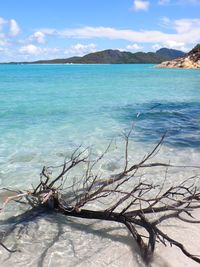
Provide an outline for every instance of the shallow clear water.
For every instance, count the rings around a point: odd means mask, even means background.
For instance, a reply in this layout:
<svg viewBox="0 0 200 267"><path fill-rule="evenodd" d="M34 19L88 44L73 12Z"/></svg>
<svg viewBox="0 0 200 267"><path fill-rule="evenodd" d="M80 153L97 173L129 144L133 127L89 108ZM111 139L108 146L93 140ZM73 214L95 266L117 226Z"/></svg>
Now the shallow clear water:
<svg viewBox="0 0 200 267"><path fill-rule="evenodd" d="M93 146L101 151L113 139L117 139L125 129L129 129L134 122L134 134L132 138L140 152L145 152L144 146L147 147L158 141L162 134L167 131L166 145L174 149L192 149L196 154L200 147L200 72L196 70L156 69L151 65L0 65L0 162L1 166L0 173L0 186L28 185L38 179L39 173L43 165L60 162L67 153L80 144Z"/></svg>
<svg viewBox="0 0 200 267"><path fill-rule="evenodd" d="M103 151L112 139L110 152L100 166L100 170L103 174L118 173L124 162L124 144L121 132L127 131L134 125L134 130L131 136L130 145L129 162L136 162L156 144L163 134L167 131L165 142L156 158L161 162L183 165L199 165L200 147L200 70L155 69L152 65L0 65L0 188L7 186L27 189L32 184L38 184L40 170L45 165L62 163L65 156L70 156L71 152L79 145L92 146L93 153L97 155ZM81 221L74 219L66 219L61 216L48 215L42 216L24 218L14 231L5 241L9 248L16 245L23 252L9 255L0 247L0 265L5 266L63 266L122 266L126 261L126 266L140 266L137 251L126 231L119 225L93 221ZM0 226L11 231L16 222L16 217L4 222L5 218L22 211L25 207L18 205L10 204L1 216ZM173 169L168 171L167 185L199 173L198 169L189 168L187 169ZM149 180L159 183L165 176L165 169L148 170L146 174ZM4 197L0 195L1 202Z"/></svg>

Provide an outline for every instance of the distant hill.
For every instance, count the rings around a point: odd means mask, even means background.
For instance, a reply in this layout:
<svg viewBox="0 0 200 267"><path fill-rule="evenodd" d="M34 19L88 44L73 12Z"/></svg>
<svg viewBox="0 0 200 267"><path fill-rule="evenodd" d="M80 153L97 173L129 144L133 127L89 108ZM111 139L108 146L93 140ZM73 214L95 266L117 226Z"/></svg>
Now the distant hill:
<svg viewBox="0 0 200 267"><path fill-rule="evenodd" d="M145 63L155 63L163 61L163 59L167 58L152 52L147 53L141 52L134 53L128 52L122 52L118 50L114 50L108 49L110 50L106 50L88 54L78 59L72 61L72 63L95 64L124 64Z"/></svg>
<svg viewBox="0 0 200 267"><path fill-rule="evenodd" d="M80 57L75 57L77 56L65 59L60 59L44 60L40 60L32 62L22 62L26 64L26 63L29 64L27 63L36 64L59 64L70 63L78 61L78 60L82 58Z"/></svg>
<svg viewBox="0 0 200 267"><path fill-rule="evenodd" d="M107 50L91 53L81 57L74 57L63 59L42 60L31 62L11 62L13 65L13 63L18 64L16 63L23 64L71 64L69 63L78 64L131 64L150 63L155 64L160 63L164 61L169 60L180 57L181 56L185 54L181 51L171 49L163 48L155 52L140 52L134 53L123 51L109 49Z"/></svg>
<svg viewBox="0 0 200 267"><path fill-rule="evenodd" d="M200 69L200 44L199 44L195 46L190 52L186 54L182 57L167 61L162 62L160 65L156 66L158 68L178 68L195 69Z"/></svg>
<svg viewBox="0 0 200 267"><path fill-rule="evenodd" d="M183 52L178 50L165 48L163 48L159 49L157 52L156 50L156 54L161 56L164 57L172 59L174 59L185 56L185 53Z"/></svg>

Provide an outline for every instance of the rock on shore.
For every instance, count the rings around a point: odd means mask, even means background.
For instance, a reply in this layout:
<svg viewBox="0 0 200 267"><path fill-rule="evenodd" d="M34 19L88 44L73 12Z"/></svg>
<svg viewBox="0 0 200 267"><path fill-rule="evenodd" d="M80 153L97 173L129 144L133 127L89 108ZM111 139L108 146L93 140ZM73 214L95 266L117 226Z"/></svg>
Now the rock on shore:
<svg viewBox="0 0 200 267"><path fill-rule="evenodd" d="M178 68L195 69L199 69L200 67L200 44L198 44L185 56L174 60L162 62L162 63L156 66L156 68Z"/></svg>

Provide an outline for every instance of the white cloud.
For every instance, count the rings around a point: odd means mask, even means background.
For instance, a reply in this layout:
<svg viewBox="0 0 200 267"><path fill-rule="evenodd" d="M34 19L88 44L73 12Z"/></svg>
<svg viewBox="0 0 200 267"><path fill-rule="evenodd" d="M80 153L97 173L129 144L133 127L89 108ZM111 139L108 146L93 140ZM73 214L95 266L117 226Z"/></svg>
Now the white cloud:
<svg viewBox="0 0 200 267"><path fill-rule="evenodd" d="M0 47L0 51L1 57L3 55L4 56L8 56L9 54L9 49L8 48L4 48Z"/></svg>
<svg viewBox="0 0 200 267"><path fill-rule="evenodd" d="M8 41L5 35L5 34L0 32L0 44L1 46L5 46L8 45Z"/></svg>
<svg viewBox="0 0 200 267"><path fill-rule="evenodd" d="M164 26L170 26L172 22L171 21L168 17L163 17L159 20L161 20L161 25Z"/></svg>
<svg viewBox="0 0 200 267"><path fill-rule="evenodd" d="M3 31L3 27L7 22L4 18L0 17L0 45L3 46L7 44L6 36L5 35Z"/></svg>
<svg viewBox="0 0 200 267"><path fill-rule="evenodd" d="M9 20L3 19L5 18L0 17L0 44L1 46L5 46L9 44L10 44L10 40L9 40L11 36L17 36L20 31L20 29L17 23L14 19Z"/></svg>
<svg viewBox="0 0 200 267"><path fill-rule="evenodd" d="M152 49L156 51L163 47L162 45L158 44L154 44L153 46L152 44Z"/></svg>
<svg viewBox="0 0 200 267"><path fill-rule="evenodd" d="M185 46L187 45L183 42L179 42L175 41L168 40L170 41L166 41L164 44L164 46L171 49L175 49L183 51L187 51L189 49Z"/></svg>
<svg viewBox="0 0 200 267"><path fill-rule="evenodd" d="M190 47L196 43L200 42L200 19L181 19L173 21L166 17L162 19L164 27L170 28L171 32L152 30L144 30L136 31L129 29L118 29L106 27L88 27L69 29L62 30L50 29L45 29L40 31L46 34L54 36L54 38L57 36L65 38L80 38L84 39L101 38L105 38L115 40L124 40L135 43L152 43L157 44L161 46L166 46L172 48L184 50L188 50L187 47Z"/></svg>
<svg viewBox="0 0 200 267"><path fill-rule="evenodd" d="M70 55L74 55L81 56L88 53L95 52L96 50L96 45L92 43L86 45L79 43L74 45L73 45L69 48L64 51L65 54Z"/></svg>
<svg viewBox="0 0 200 267"><path fill-rule="evenodd" d="M147 11L149 9L150 3L149 1L143 0L134 0L133 2L133 6L134 10L138 11L140 10Z"/></svg>
<svg viewBox="0 0 200 267"><path fill-rule="evenodd" d="M18 49L18 52L27 58L30 56L35 56L33 57L41 56L41 55L45 58L51 56L53 57L57 55L61 52L64 52L61 49L57 48L51 48L45 47L47 48L42 48L32 44L28 44L28 45L23 46Z"/></svg>
<svg viewBox="0 0 200 267"><path fill-rule="evenodd" d="M4 18L0 17L0 30L1 30L3 25L7 23L7 22Z"/></svg>
<svg viewBox="0 0 200 267"><path fill-rule="evenodd" d="M190 43L196 43L200 41L200 35L199 37L200 31L200 19L184 19L174 20L176 21L171 20L167 17L163 17L162 19L161 17L161 26L163 26L168 29L175 32L172 34L170 34L171 38L169 38L174 40L174 41Z"/></svg>
<svg viewBox="0 0 200 267"><path fill-rule="evenodd" d="M0 46L0 53L3 52L7 51L6 50L6 48L1 48Z"/></svg>
<svg viewBox="0 0 200 267"><path fill-rule="evenodd" d="M0 45L3 46L7 45L7 43L3 40L0 39Z"/></svg>
<svg viewBox="0 0 200 267"><path fill-rule="evenodd" d="M19 52L23 54L34 55L38 55L42 53L42 49L41 48L36 46L32 44L27 44L29 45L21 46L23 47L19 48Z"/></svg>
<svg viewBox="0 0 200 267"><path fill-rule="evenodd" d="M0 17L0 24L3 24L8 22L4 19L5 18Z"/></svg>
<svg viewBox="0 0 200 267"><path fill-rule="evenodd" d="M85 27L83 28L68 29L61 31L57 31L56 34L63 37L70 38L83 38L87 39L92 38L99 38L118 39L125 40L133 42L158 42L154 40L166 39L167 40L169 36L168 34L163 33L159 31L135 31L127 29L124 29L124 30L106 27ZM54 34L55 36L55 32L54 30Z"/></svg>
<svg viewBox="0 0 200 267"><path fill-rule="evenodd" d="M188 47L184 42L180 42L172 41L169 40L169 41L164 42L160 44L156 44L152 45L152 49L156 51L157 50L158 50L163 47L167 47L165 48L180 50L186 52L190 50L191 48L192 47Z"/></svg>
<svg viewBox="0 0 200 267"><path fill-rule="evenodd" d="M170 34L168 40L164 40L160 39L160 42L161 46L164 46L168 48L176 49L184 51L186 51L190 50L191 46L191 44L195 44L200 42L200 19L181 19L173 21L168 18L163 18L162 20L164 25L169 27L172 30L176 33Z"/></svg>
<svg viewBox="0 0 200 267"><path fill-rule="evenodd" d="M192 31L197 31L195 30L200 29L200 19L181 19L179 20L175 20L174 23L174 27L177 32L177 33L181 34L184 33L188 33L188 34Z"/></svg>
<svg viewBox="0 0 200 267"><path fill-rule="evenodd" d="M30 36L29 40L32 41L34 41L40 44L44 44L46 42L45 38L45 34L44 33L40 31L36 31L35 33L34 31L34 34Z"/></svg>
<svg viewBox="0 0 200 267"><path fill-rule="evenodd" d="M141 50L143 47L135 43L134 44L128 45L127 44L126 49L131 50Z"/></svg>
<svg viewBox="0 0 200 267"><path fill-rule="evenodd" d="M200 40L200 19L183 19L181 20L169 21L170 27L173 32L167 33L162 31L152 30L135 31L130 29L118 29L106 27L88 27L69 29L61 30L61 31L54 29L45 29L44 32L45 34L50 33L54 36L59 36L65 38L81 38L85 39L96 38L104 38L111 39L116 40L114 39L124 40L135 43L163 43L169 41L181 42L188 43L198 43ZM40 30L42 32L44 31Z"/></svg>
<svg viewBox="0 0 200 267"><path fill-rule="evenodd" d="M14 19L11 19L10 22L10 35L13 36L17 36L20 32L20 28L17 23Z"/></svg>

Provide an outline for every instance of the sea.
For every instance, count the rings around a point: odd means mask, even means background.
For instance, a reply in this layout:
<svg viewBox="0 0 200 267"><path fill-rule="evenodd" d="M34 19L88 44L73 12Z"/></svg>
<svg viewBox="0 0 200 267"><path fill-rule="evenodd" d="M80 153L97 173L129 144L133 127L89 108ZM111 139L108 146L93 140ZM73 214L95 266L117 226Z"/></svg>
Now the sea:
<svg viewBox="0 0 200 267"><path fill-rule="evenodd" d="M169 163L182 167L173 170L168 179L169 183L173 183L199 173L200 143L200 71L185 69L158 69L153 65L149 64L115 65L75 65L71 64L61 65L46 65L0 64L0 189L11 188L22 190L29 190L38 184L43 166L58 166L80 146L91 151L92 157L100 156L109 145L109 150L104 157L98 171L106 176L118 173L123 168L125 160L125 135L131 131L129 139L129 164L136 164L155 147L165 133L165 137L162 146L151 162ZM18 234L18 242L17 246L24 250L23 256L4 257L0 266L54 266L59 262L61 266L121 266L119 256L132 253L127 235L121 229L115 237L108 231L104 231L90 222L83 226L80 221L75 223L70 219L67 226L64 218L53 220L51 216L46 219L42 217L28 226L30 231ZM150 180L160 184L167 171L150 170ZM30 257L33 246L39 255ZM127 266L132 266L133 254ZM12 207L8 208L9 215L13 212ZM112 247L112 258L108 249ZM47 231L46 224L51 230ZM102 252L106 255L102 259ZM8 240L9 245L13 243Z"/></svg>

